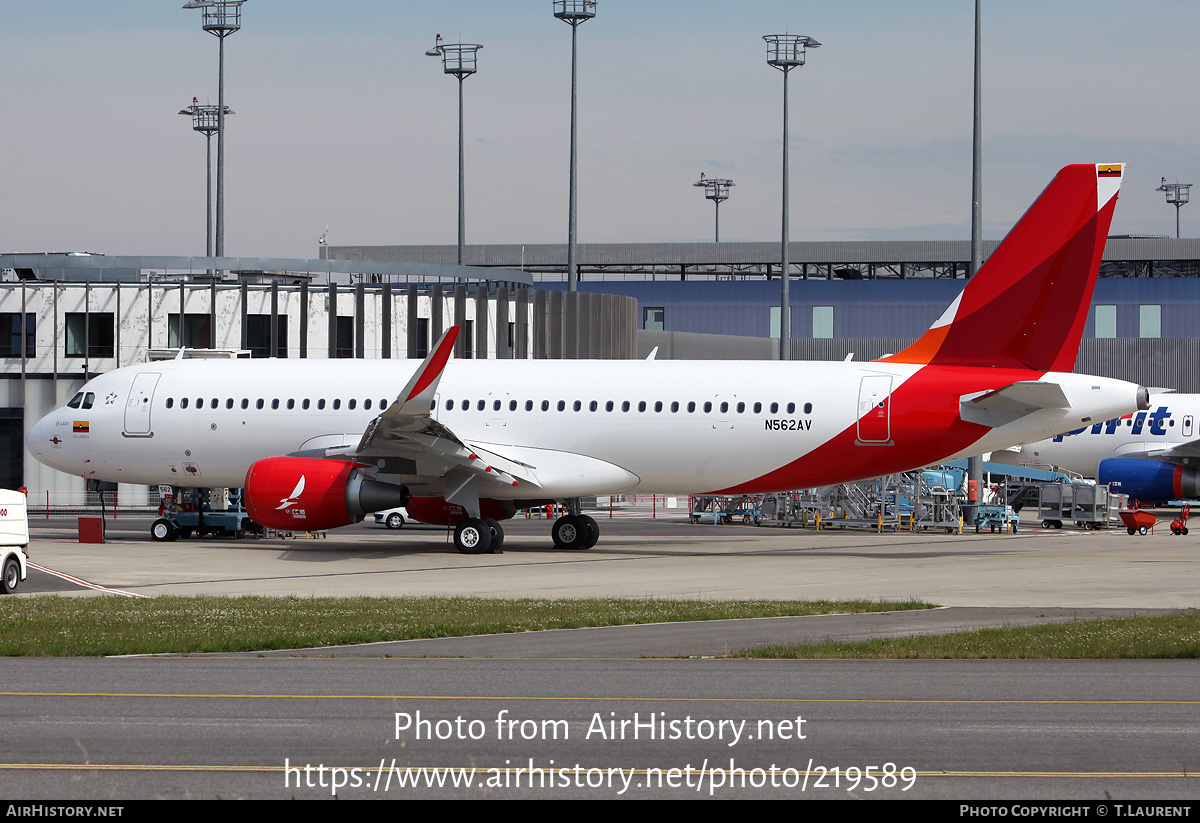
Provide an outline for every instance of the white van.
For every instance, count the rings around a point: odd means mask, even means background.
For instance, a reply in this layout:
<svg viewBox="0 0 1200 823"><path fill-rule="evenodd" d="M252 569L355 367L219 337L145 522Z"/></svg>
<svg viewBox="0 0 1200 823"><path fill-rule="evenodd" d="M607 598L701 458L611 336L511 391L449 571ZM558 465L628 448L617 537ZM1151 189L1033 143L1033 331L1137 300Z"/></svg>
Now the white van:
<svg viewBox="0 0 1200 823"><path fill-rule="evenodd" d="M19 491L0 489L0 576L0 594L12 593L27 576L27 558L26 551L29 541L27 496Z"/></svg>

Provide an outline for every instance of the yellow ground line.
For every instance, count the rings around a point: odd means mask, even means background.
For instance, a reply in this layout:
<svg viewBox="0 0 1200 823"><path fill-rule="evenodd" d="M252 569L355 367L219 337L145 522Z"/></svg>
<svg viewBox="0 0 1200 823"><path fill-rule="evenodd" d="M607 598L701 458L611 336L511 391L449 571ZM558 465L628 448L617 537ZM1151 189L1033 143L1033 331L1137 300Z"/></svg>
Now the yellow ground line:
<svg viewBox="0 0 1200 823"><path fill-rule="evenodd" d="M567 696L409 695L236 694L224 693L120 693L90 692L0 692L0 696L138 698L245 699L339 700L516 701L595 702L691 702L762 703L937 704L1000 705L1016 704L1031 705L1200 705L1200 700L1036 700L1014 699L912 699L890 698L808 698L676 697Z"/></svg>
<svg viewBox="0 0 1200 823"><path fill-rule="evenodd" d="M1076 772L1052 771L917 770L914 775L919 778L958 777L1061 779L1128 778L1200 778L1200 773L1177 771L1080 771ZM288 769L284 766L169 764L68 764L46 763L0 763L0 770L97 771L236 772L281 773ZM392 768L430 773L467 772L473 770L476 775L506 774L528 774L527 767L497 767L475 766L441 767L404 765ZM621 769L622 773L643 776L677 767ZM714 767L703 771L693 768L690 772L695 775L725 775L728 770ZM379 766L339 767L353 769L365 774L380 772ZM756 769L765 773L783 774L786 770L777 766L773 769ZM606 771L621 767L592 766ZM794 773L804 768L790 768ZM291 766L292 770L304 767ZM335 767L326 766L327 771Z"/></svg>

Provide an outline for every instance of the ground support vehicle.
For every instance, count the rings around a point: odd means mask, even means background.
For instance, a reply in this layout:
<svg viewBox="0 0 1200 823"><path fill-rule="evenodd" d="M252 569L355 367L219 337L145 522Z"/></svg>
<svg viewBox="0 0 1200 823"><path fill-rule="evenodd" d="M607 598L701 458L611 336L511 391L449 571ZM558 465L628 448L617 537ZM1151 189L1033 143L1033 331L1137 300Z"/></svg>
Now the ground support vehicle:
<svg viewBox="0 0 1200 823"><path fill-rule="evenodd" d="M24 492L0 489L0 594L12 593L27 576L28 562L26 551L29 543L27 498Z"/></svg>

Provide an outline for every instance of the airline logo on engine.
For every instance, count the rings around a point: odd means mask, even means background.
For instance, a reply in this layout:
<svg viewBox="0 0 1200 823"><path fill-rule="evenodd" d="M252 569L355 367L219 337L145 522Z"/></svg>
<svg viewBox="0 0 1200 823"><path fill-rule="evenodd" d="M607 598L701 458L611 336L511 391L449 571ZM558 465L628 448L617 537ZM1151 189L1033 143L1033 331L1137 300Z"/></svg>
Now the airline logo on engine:
<svg viewBox="0 0 1200 823"><path fill-rule="evenodd" d="M275 511L281 511L287 509L294 519L306 519L306 513L304 509L294 508L296 509L289 508L296 504L305 487L306 480L306 476L302 475L296 486L290 495L282 499Z"/></svg>

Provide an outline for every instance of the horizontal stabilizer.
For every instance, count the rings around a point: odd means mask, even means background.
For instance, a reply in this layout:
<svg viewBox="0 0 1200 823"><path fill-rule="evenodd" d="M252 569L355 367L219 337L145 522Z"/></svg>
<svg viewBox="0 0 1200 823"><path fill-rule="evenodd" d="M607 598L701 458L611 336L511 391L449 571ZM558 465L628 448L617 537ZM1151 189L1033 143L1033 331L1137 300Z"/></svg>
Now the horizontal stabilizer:
<svg viewBox="0 0 1200 823"><path fill-rule="evenodd" d="M1006 424L1037 410L1070 408L1070 404L1061 387L1056 383L1032 381L1018 381L1000 389L976 395L965 395L960 398L960 417L965 421L993 427Z"/></svg>

